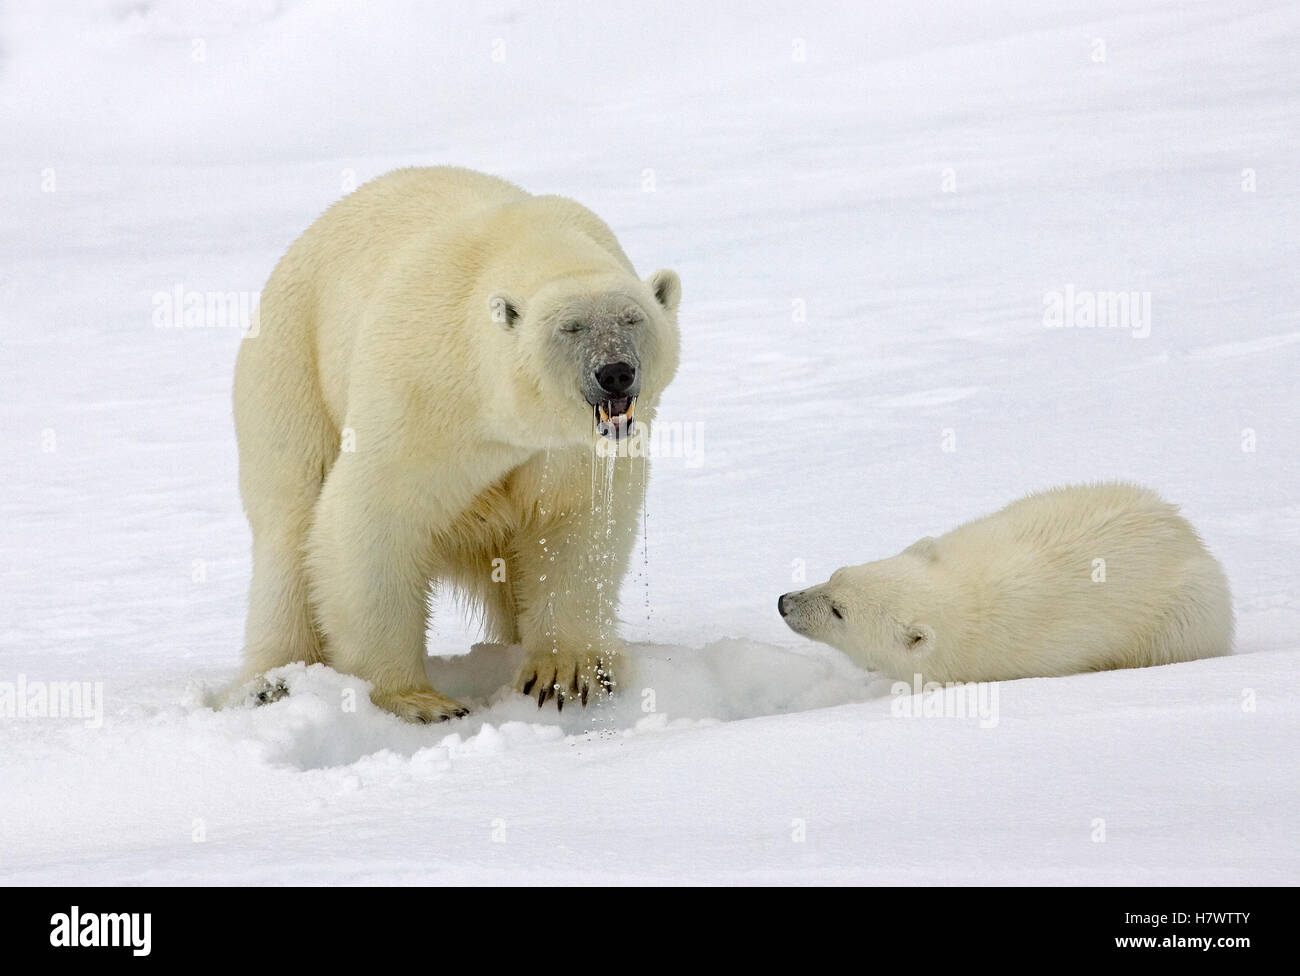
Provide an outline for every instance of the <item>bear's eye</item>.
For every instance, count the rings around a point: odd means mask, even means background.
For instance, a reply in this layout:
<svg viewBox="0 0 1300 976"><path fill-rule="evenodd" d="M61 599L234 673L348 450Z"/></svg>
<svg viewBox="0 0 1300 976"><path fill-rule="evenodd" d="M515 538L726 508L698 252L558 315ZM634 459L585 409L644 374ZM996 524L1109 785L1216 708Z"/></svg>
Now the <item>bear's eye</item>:
<svg viewBox="0 0 1300 976"><path fill-rule="evenodd" d="M643 321L643 317L639 312L633 311L627 311L621 318L622 324L626 326L633 326Z"/></svg>
<svg viewBox="0 0 1300 976"><path fill-rule="evenodd" d="M843 619L843 615L839 607L833 604L831 606L831 612L833 616L837 619Z"/></svg>
<svg viewBox="0 0 1300 976"><path fill-rule="evenodd" d="M584 329L584 324L580 321L574 320L563 323L560 327L559 331L568 334L578 333Z"/></svg>

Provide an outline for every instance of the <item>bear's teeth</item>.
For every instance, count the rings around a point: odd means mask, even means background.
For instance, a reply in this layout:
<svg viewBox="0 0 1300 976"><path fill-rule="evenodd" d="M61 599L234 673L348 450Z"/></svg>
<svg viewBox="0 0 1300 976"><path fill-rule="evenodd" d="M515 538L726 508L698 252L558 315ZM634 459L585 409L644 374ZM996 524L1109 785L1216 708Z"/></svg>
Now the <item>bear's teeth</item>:
<svg viewBox="0 0 1300 976"><path fill-rule="evenodd" d="M632 400L629 405L625 413L628 420L632 419L634 415L635 404L635 400Z"/></svg>
<svg viewBox="0 0 1300 976"><path fill-rule="evenodd" d="M600 420L605 423L609 423L610 416L603 406L598 407L598 415Z"/></svg>

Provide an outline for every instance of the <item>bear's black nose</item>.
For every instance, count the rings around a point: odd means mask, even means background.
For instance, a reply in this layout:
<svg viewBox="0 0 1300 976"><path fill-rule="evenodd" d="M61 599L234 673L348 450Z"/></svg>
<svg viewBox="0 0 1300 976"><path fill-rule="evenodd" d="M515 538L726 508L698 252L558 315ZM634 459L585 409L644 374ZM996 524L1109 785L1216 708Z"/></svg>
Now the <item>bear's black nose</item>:
<svg viewBox="0 0 1300 976"><path fill-rule="evenodd" d="M778 599L778 611L781 616L784 617L788 614L787 601L788 594L783 594Z"/></svg>
<svg viewBox="0 0 1300 976"><path fill-rule="evenodd" d="M605 392L618 396L623 394L632 387L636 376L635 367L625 362L615 362L603 366L596 370L595 375L598 383Z"/></svg>

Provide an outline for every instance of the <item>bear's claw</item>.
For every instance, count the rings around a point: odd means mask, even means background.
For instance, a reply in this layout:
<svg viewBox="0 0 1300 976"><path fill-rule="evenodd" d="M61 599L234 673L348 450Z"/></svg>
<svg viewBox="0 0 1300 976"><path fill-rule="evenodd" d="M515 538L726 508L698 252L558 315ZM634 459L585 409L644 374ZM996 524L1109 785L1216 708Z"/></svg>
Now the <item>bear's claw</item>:
<svg viewBox="0 0 1300 976"><path fill-rule="evenodd" d="M255 697L257 706L277 702L288 695L288 688L283 680L277 680L273 683L268 681L257 690Z"/></svg>
<svg viewBox="0 0 1300 976"><path fill-rule="evenodd" d="M239 704L251 707L259 707L277 702L289 695L288 687L283 678L272 679L260 674L251 679L238 682L227 692L226 705Z"/></svg>
<svg viewBox="0 0 1300 976"><path fill-rule="evenodd" d="M616 683L609 658L592 655L569 655L554 650L534 656L543 659L539 662L530 659L520 671L515 683L517 689L527 696L535 693L539 710L552 699L556 700L557 710L562 711L566 701L578 700L584 708L590 701L594 687L598 694L612 695Z"/></svg>

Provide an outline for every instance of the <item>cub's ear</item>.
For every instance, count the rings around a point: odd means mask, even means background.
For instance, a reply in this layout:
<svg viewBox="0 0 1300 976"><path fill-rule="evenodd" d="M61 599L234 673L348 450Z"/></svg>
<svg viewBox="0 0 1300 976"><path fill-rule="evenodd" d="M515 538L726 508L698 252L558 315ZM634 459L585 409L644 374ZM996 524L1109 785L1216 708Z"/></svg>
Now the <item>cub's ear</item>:
<svg viewBox="0 0 1300 976"><path fill-rule="evenodd" d="M522 303L507 291L496 291L489 297L488 306L492 321L500 325L507 330L514 328L522 313Z"/></svg>
<svg viewBox="0 0 1300 976"><path fill-rule="evenodd" d="M919 556L930 561L935 561L938 557L938 548L936 538L927 536L920 539L907 548L905 552Z"/></svg>
<svg viewBox="0 0 1300 976"><path fill-rule="evenodd" d="M904 645L907 651L918 654L927 652L934 647L935 634L931 627L922 623L914 623L905 630L903 638Z"/></svg>
<svg viewBox="0 0 1300 976"><path fill-rule="evenodd" d="M653 273L645 282L660 305L669 312L676 312L681 298L681 285L679 277L675 271L663 269Z"/></svg>

